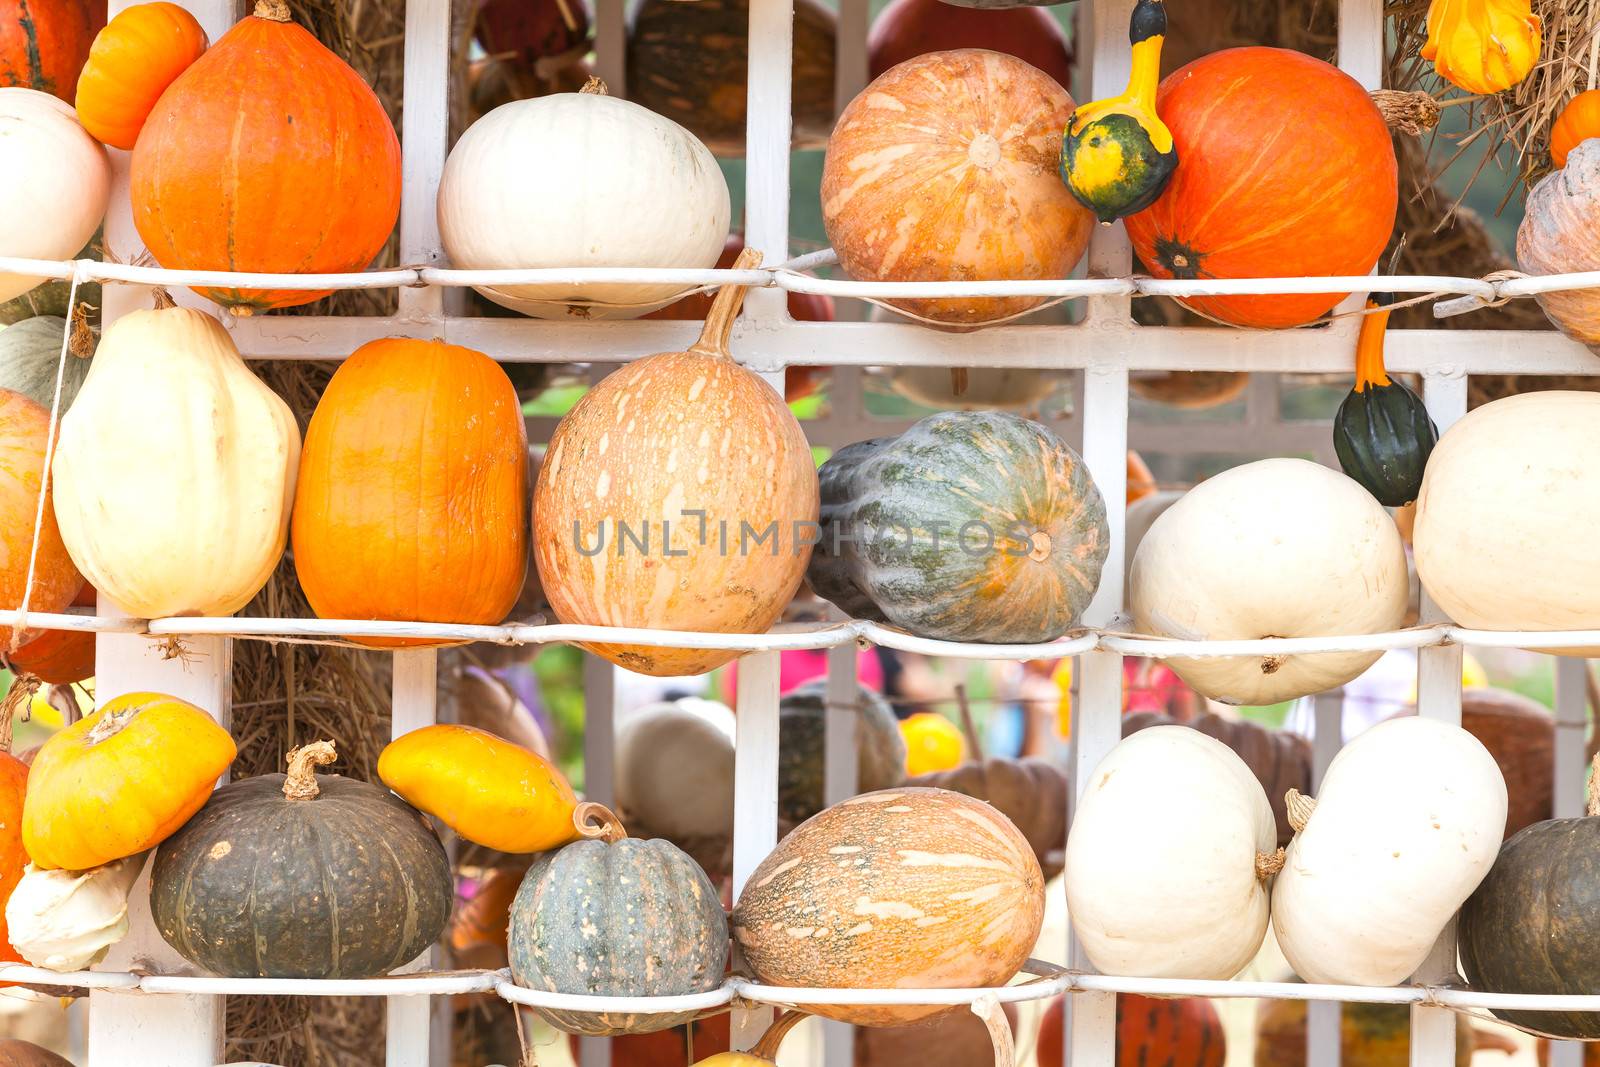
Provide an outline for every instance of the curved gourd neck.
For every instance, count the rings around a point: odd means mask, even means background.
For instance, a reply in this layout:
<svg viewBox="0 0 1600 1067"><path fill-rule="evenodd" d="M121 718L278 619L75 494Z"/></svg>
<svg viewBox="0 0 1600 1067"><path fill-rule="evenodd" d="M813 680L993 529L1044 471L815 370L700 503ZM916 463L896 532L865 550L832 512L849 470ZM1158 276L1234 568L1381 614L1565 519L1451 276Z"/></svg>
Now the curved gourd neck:
<svg viewBox="0 0 1600 1067"><path fill-rule="evenodd" d="M1368 313L1363 318L1357 347L1355 391L1363 392L1369 387L1386 387L1392 383L1386 372L1384 356L1388 324L1392 313L1387 307L1393 298L1375 295L1367 301Z"/></svg>
<svg viewBox="0 0 1600 1067"><path fill-rule="evenodd" d="M688 351L702 355L732 360L729 346L733 324L739 315L747 286L740 284L728 284L719 289L704 324L700 337ZM760 250L745 247L736 259L732 269L749 270L759 266L762 258Z"/></svg>
<svg viewBox="0 0 1600 1067"><path fill-rule="evenodd" d="M1131 63L1130 81L1124 98L1145 108L1154 116L1160 79L1161 56L1167 29L1167 19L1163 0L1140 0L1130 21ZM1173 149L1172 135L1165 126L1159 123L1149 130L1152 142L1157 151L1165 154Z"/></svg>
<svg viewBox="0 0 1600 1067"><path fill-rule="evenodd" d="M751 1054L761 1060L776 1063L779 1049L784 1038L792 1028L809 1015L805 1012L792 1009L783 1013L763 1034L756 1045L751 1050Z"/></svg>

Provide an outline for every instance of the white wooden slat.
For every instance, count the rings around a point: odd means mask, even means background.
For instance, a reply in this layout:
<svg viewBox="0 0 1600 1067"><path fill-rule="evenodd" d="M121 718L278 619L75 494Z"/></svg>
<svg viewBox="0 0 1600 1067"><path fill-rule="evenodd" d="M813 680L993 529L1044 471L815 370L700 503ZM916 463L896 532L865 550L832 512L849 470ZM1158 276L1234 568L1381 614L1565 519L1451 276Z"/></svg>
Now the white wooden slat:
<svg viewBox="0 0 1600 1067"><path fill-rule="evenodd" d="M436 195L448 148L449 123L448 94L452 45L450 0L407 0L405 17L402 193L400 263L409 266L439 266L445 262L437 223ZM432 286L424 288L401 288L398 294L400 318L420 321L418 336L427 336L427 321L443 314L443 290Z"/></svg>
<svg viewBox="0 0 1600 1067"><path fill-rule="evenodd" d="M437 678L437 650L432 648L398 650L393 655L391 738L397 738L436 722ZM386 1067L428 1067L432 1060L433 1046L432 1031L433 1013L430 998L423 996L391 996L386 998ZM435 945L400 971L426 970L433 968L438 949Z"/></svg>
<svg viewBox="0 0 1600 1067"><path fill-rule="evenodd" d="M870 8L868 0L839 0L836 29L835 103L836 111L841 111L869 83L869 57L867 48Z"/></svg>
<svg viewBox="0 0 1600 1067"><path fill-rule="evenodd" d="M1586 659L1558 657L1554 659L1555 679L1555 722L1552 812L1554 818L1574 818L1584 816L1586 809L1585 788L1589 762L1585 757L1586 730L1588 723L1587 674L1591 666ZM1550 1067L1581 1067L1584 1057L1584 1043L1569 1041L1551 1041L1550 1046Z"/></svg>
<svg viewBox="0 0 1600 1067"><path fill-rule="evenodd" d="M1131 70L1131 48L1129 40L1129 20L1137 0L1095 0L1080 4L1080 31L1092 43L1091 99L1099 100L1118 95L1126 88ZM1087 276L1091 278L1119 278L1129 276L1133 263L1131 247L1124 225L1118 222L1109 226L1096 226L1087 255ZM1131 324L1131 299L1127 297L1098 297L1086 302L1085 324L1099 328L1111 323Z"/></svg>
<svg viewBox="0 0 1600 1067"><path fill-rule="evenodd" d="M853 643L831 648L827 654L824 800L831 805L855 795L858 790L857 724L858 714L852 707L859 698L860 690L857 674L857 649ZM818 1048L821 1063L829 1067L851 1067L853 1060L853 1027L848 1024L830 1020L822 1020L823 1039Z"/></svg>
<svg viewBox="0 0 1600 1067"><path fill-rule="evenodd" d="M794 0L751 0L749 7L749 70L747 92L745 246L761 250L764 263L773 264L788 260L791 137L792 139L791 86ZM746 295L745 317L755 324L779 323L787 319L787 294L772 290L754 290Z"/></svg>
<svg viewBox="0 0 1600 1067"><path fill-rule="evenodd" d="M779 653L765 652L743 657L738 672L735 768L735 799L732 872L734 901L739 897L752 872L776 845L778 824L777 778L779 746L778 704L779 692ZM734 1010L732 1022L732 1049L745 1050L752 1047L770 1021L771 1009Z"/></svg>
<svg viewBox="0 0 1600 1067"><path fill-rule="evenodd" d="M605 83L611 95L625 98L627 94L625 53L626 49L626 13L624 0L595 0L593 5L595 14L595 75Z"/></svg>
<svg viewBox="0 0 1600 1067"><path fill-rule="evenodd" d="M1328 766L1342 745L1343 690L1333 690L1315 695L1314 701L1314 732L1312 770L1313 796L1319 787ZM1308 1004L1307 1037L1307 1067L1340 1067L1342 1005L1335 1001L1313 1001Z"/></svg>
<svg viewBox="0 0 1600 1067"><path fill-rule="evenodd" d="M583 661L584 717L584 799L609 806L615 805L615 758L616 676L618 669L610 661L591 653L585 653ZM579 1041L579 1062L582 1067L611 1067L611 1043L609 1038L583 1037Z"/></svg>

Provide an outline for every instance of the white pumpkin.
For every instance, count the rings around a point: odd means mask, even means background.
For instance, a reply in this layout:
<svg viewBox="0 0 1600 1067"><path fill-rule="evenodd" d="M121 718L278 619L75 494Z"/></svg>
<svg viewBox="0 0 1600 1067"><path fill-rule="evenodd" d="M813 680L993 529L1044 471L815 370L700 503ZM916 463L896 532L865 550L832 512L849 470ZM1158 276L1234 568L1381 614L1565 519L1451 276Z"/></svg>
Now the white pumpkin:
<svg viewBox="0 0 1600 1067"><path fill-rule="evenodd" d="M1312 813L1287 848L1286 862L1273 890L1272 913L1277 942L1296 973L1307 982L1386 986L1402 982L1421 965L1446 924L1487 874L1500 850L1507 818L1507 788L1496 761L1478 740L1462 728L1428 719L1411 717L1383 722L1362 733L1335 756L1325 775Z"/></svg>
<svg viewBox="0 0 1600 1067"><path fill-rule="evenodd" d="M507 103L482 117L462 135L448 157L438 191L438 220L443 246L456 268L608 267L710 268L715 265L729 233L730 199L725 178L710 151L685 128L636 104L587 90ZM669 304L687 290L683 285L568 284L480 286L477 291L496 303L539 318L633 318Z"/></svg>
<svg viewBox="0 0 1600 1067"><path fill-rule="evenodd" d="M148 853L142 853L85 871L45 870L29 865L5 903L5 915L11 944L31 965L58 972L80 971L103 959L109 947L125 937L129 929L127 903L130 890L142 870Z"/></svg>
<svg viewBox="0 0 1600 1067"><path fill-rule="evenodd" d="M1236 467L1197 485L1156 519L1140 543L1130 571L1130 602L1138 632L1185 640L1245 640L1377 633L1400 627L1410 598L1404 547L1394 521L1365 489L1339 472L1299 459L1271 459ZM1379 651L1260 657L1176 658L1166 661L1193 689L1219 702L1249 706L1266 705L1341 686L1360 675L1380 657Z"/></svg>
<svg viewBox="0 0 1600 1067"><path fill-rule="evenodd" d="M1600 395L1586 392L1544 391L1517 395L1490 403L1466 415L1445 433L1430 456L1417 505L1413 539L1415 562L1423 587L1454 621L1472 629L1537 631L1600 628L1600 563L1590 546L1594 531L1600 528ZM1600 648L1563 650L1564 655L1600 656Z"/></svg>
<svg viewBox="0 0 1600 1067"><path fill-rule="evenodd" d="M625 718L617 732L615 795L624 821L636 835L663 837L679 844L725 839L732 833L735 717L731 710L718 702L693 697L648 705Z"/></svg>
<svg viewBox="0 0 1600 1067"><path fill-rule="evenodd" d="M73 107L48 93L17 87L0 88L0 256L64 261L75 257L97 230L107 209L111 182L110 168L104 149L78 123ZM21 295L46 280L35 276L0 275L0 302Z"/></svg>
<svg viewBox="0 0 1600 1067"><path fill-rule="evenodd" d="M74 562L94 587L136 616L227 615L241 608L266 582L283 553L299 458L300 434L289 407L248 369L227 332L214 317L192 309L168 307L122 316L105 332L72 409L63 418L53 467L55 511L62 538Z"/></svg>
<svg viewBox="0 0 1600 1067"><path fill-rule="evenodd" d="M1096 767L1074 815L1067 842L1064 874L1069 916L1090 961L1103 973L1132 976L1220 980L1229 979L1254 958L1266 933L1269 909L1266 877L1256 868L1274 857L1277 837L1274 816L1260 782L1241 758L1221 742L1185 726L1159 726L1137 732L1119 743Z"/></svg>

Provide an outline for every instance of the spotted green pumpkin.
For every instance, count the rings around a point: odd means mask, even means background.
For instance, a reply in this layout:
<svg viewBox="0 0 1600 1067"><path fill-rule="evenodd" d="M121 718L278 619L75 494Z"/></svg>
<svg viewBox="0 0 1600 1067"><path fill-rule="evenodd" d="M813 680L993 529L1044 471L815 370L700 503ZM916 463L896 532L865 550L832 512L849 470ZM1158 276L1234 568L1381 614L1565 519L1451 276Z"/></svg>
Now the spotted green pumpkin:
<svg viewBox="0 0 1600 1067"><path fill-rule="evenodd" d="M900 436L857 443L840 450L819 470L822 530L806 577L815 592L855 617L890 623L922 637L978 643L1033 643L1053 640L1072 628L1098 588L1110 540L1104 502L1080 457L1045 426L1003 412L946 412L923 419Z"/></svg>

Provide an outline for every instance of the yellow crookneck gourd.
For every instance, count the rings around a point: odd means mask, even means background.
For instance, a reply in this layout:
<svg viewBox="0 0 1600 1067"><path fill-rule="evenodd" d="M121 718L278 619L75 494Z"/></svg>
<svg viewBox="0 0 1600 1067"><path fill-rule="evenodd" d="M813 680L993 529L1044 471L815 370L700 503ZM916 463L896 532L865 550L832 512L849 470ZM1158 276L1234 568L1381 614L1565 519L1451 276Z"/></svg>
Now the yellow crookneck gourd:
<svg viewBox="0 0 1600 1067"><path fill-rule="evenodd" d="M1131 17L1132 71L1128 89L1118 96L1078 107L1065 133L1061 161L1061 175L1072 195L1107 224L1150 207L1166 188L1179 162L1172 133L1157 115L1156 100L1160 77L1160 61L1167 25L1163 0L1139 0Z"/></svg>
<svg viewBox="0 0 1600 1067"><path fill-rule="evenodd" d="M1427 18L1427 39L1420 56L1433 63L1438 74L1456 86L1473 94L1488 95L1504 91L1522 82L1534 68L1541 52L1542 20L1532 13L1531 0L1433 0Z"/></svg>

